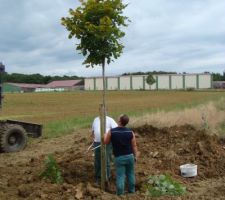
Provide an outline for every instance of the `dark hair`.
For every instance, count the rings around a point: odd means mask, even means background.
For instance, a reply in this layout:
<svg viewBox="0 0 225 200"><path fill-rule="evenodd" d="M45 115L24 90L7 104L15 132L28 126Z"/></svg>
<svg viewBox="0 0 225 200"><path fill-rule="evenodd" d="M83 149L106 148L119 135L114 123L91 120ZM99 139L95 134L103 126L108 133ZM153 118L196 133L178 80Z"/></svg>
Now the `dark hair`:
<svg viewBox="0 0 225 200"><path fill-rule="evenodd" d="M122 114L120 117L120 122L122 126L126 126L127 125L129 121L129 118L126 114Z"/></svg>

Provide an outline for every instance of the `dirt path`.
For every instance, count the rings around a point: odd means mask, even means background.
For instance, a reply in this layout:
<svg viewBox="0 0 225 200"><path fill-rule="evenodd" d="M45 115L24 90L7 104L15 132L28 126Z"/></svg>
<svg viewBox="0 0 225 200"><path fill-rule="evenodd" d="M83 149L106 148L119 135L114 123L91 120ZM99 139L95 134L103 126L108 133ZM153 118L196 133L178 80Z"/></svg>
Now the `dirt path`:
<svg viewBox="0 0 225 200"><path fill-rule="evenodd" d="M114 172L112 185L107 193L101 192L94 182L93 175L93 158L92 153L84 153L90 144L90 133L88 129L84 129L59 138L34 140L28 146L24 151L18 153L6 154L0 154L0 200L29 199L69 200L78 199L119 199L115 194L115 188L114 184L115 178ZM179 127L164 128L160 129L146 125L135 129L136 134L141 155L138 161L136 169L136 187L137 191L135 195L126 195L125 199L152 199L145 196L145 192L142 187L149 175L158 174L170 174L173 178L187 186L188 194L182 197L164 197L158 199L225 199L225 154L224 143L216 137L207 135L204 131L199 131L188 125ZM54 155L60 167L65 182L61 185L52 184L47 181L41 180L39 176L44 167L44 162L46 155L50 153ZM198 177L187 179L180 177L179 166L187 162L192 162L198 165Z"/></svg>

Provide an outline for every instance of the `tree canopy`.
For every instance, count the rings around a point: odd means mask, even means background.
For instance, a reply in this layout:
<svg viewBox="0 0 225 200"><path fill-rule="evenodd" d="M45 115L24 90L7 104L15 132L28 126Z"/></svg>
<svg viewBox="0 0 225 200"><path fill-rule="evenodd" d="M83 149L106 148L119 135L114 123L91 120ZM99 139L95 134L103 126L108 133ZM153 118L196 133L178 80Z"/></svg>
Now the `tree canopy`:
<svg viewBox="0 0 225 200"><path fill-rule="evenodd" d="M81 5L75 9L69 9L69 16L61 19L62 24L66 27L69 32L69 37L70 39L74 37L78 39L80 43L78 44L76 48L85 58L84 64L88 67L94 67L94 65L102 65L105 61L109 64L113 59L117 59L121 54L124 47L119 40L126 34L119 28L127 26L128 18L122 15L124 9L127 5L123 4L121 0L81 0Z"/></svg>
<svg viewBox="0 0 225 200"><path fill-rule="evenodd" d="M150 86L154 84L156 81L151 73L149 74L148 75L146 79L146 81Z"/></svg>
<svg viewBox="0 0 225 200"><path fill-rule="evenodd" d="M73 76L65 76L67 75L61 76L46 76L39 74L24 74L16 73L8 74L6 71L3 76L3 82L23 83L43 84L46 84L52 81L59 80L70 80L83 79L83 77Z"/></svg>
<svg viewBox="0 0 225 200"><path fill-rule="evenodd" d="M225 81L225 71L222 75L219 73L215 73L211 74L213 75L213 81Z"/></svg>

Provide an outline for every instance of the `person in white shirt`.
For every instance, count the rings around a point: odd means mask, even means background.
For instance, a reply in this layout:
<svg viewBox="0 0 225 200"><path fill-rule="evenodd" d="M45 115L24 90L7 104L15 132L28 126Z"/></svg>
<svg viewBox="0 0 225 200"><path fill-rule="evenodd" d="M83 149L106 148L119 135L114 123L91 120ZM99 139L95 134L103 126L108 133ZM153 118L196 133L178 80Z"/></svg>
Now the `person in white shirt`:
<svg viewBox="0 0 225 200"><path fill-rule="evenodd" d="M101 145L101 132L100 121L100 117L96 117L93 122L92 127L92 134L94 143L94 147L99 147L95 149L94 150L94 161L95 175L95 179L97 183L99 183L101 179L101 152L100 147L99 146ZM107 145L106 146L106 162L107 168L106 173L108 180L110 177L110 157L112 153L112 149L111 144ZM108 116L106 116L106 128L105 133L107 133L110 129L115 128L118 126L114 119Z"/></svg>

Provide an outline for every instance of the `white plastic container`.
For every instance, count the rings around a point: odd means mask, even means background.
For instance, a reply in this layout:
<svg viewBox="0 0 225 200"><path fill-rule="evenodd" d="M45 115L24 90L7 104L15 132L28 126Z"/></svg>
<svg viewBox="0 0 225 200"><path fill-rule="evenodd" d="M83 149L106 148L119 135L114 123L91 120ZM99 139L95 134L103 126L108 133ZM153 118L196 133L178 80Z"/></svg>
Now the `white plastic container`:
<svg viewBox="0 0 225 200"><path fill-rule="evenodd" d="M193 164L185 164L180 166L181 176L186 177L193 177L197 176L197 165Z"/></svg>

